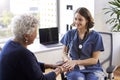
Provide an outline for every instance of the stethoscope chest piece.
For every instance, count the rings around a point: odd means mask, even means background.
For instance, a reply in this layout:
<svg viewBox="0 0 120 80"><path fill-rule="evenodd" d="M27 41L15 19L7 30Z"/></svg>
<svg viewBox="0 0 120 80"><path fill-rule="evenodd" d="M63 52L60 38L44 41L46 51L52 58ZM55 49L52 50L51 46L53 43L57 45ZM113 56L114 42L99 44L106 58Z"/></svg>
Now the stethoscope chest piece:
<svg viewBox="0 0 120 80"><path fill-rule="evenodd" d="M79 49L83 49L81 48L83 47L81 43L79 46Z"/></svg>

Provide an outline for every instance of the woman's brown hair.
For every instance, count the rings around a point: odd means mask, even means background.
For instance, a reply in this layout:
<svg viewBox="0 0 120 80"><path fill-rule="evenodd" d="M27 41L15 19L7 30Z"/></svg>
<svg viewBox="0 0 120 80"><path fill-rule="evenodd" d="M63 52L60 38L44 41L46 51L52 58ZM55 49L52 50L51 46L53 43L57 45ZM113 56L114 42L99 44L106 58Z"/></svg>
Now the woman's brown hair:
<svg viewBox="0 0 120 80"><path fill-rule="evenodd" d="M87 21L88 19L87 28L88 30L94 26L94 20L90 12L87 8L83 7L78 8L75 12L75 14L78 13L83 16ZM74 26L74 24L75 26L74 21L72 25Z"/></svg>

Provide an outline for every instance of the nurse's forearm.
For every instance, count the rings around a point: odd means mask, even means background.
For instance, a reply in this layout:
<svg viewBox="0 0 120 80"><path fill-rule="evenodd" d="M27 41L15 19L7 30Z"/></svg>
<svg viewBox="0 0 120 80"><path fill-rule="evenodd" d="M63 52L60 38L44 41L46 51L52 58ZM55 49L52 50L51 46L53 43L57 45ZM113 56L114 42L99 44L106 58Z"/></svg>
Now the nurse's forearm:
<svg viewBox="0 0 120 80"><path fill-rule="evenodd" d="M76 65L84 65L82 66L87 65L92 65L97 64L98 60L99 59L92 58L88 58L90 59L80 60L75 60Z"/></svg>
<svg viewBox="0 0 120 80"><path fill-rule="evenodd" d="M66 61L70 59L68 56L68 53L63 52L62 57L64 61Z"/></svg>

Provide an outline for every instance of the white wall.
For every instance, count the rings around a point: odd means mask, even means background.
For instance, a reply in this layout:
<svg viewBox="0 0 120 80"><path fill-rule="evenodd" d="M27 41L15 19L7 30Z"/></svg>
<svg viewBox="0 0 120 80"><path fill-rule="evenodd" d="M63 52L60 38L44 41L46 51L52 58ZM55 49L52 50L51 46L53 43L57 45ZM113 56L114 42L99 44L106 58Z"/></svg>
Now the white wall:
<svg viewBox="0 0 120 80"><path fill-rule="evenodd" d="M94 26L95 30L99 31L103 31L110 32L111 26L111 25L105 23L106 21L109 17L110 16L103 14L106 12L102 9L108 7L109 6L108 2L112 0L95 0L94 15L95 13L94 17L95 16L94 20L95 18L95 28Z"/></svg>

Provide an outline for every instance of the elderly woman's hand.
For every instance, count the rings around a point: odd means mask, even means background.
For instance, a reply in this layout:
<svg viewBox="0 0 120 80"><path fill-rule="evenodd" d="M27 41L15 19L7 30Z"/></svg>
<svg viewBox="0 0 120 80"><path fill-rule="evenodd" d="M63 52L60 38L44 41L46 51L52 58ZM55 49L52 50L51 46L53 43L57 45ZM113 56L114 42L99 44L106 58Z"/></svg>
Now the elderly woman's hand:
<svg viewBox="0 0 120 80"><path fill-rule="evenodd" d="M46 70L48 68L55 69L60 66L61 66L66 62L60 61L59 61L55 64L44 64Z"/></svg>
<svg viewBox="0 0 120 80"><path fill-rule="evenodd" d="M57 65L53 64L44 64L45 68L46 69L51 68L49 69L54 69L58 67Z"/></svg>

